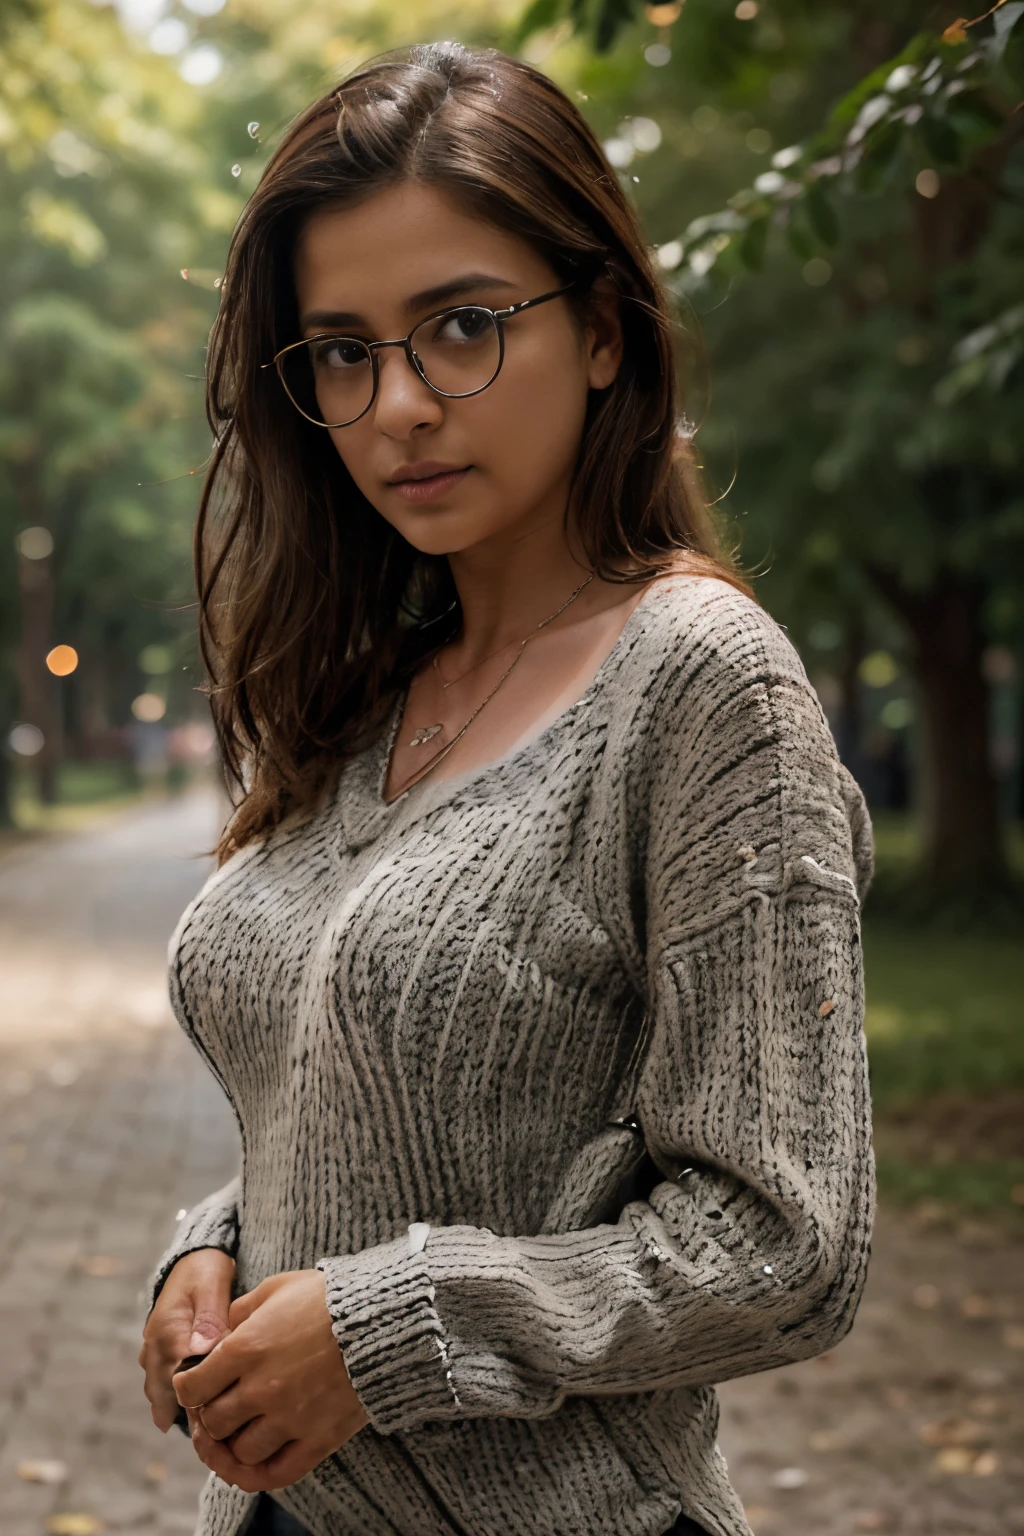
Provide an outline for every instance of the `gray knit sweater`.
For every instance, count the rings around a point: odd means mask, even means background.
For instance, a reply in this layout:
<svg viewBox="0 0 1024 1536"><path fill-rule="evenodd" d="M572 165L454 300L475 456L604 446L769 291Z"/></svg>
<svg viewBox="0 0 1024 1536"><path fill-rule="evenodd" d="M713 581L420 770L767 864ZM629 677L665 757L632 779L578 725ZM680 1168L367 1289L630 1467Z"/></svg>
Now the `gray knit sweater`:
<svg viewBox="0 0 1024 1536"><path fill-rule="evenodd" d="M750 1536L718 1444L716 1382L825 1352L849 1331L865 1280L875 1193L863 1020L860 904L872 874L871 829L862 794L843 765L798 655L780 627L752 600L716 579L648 590L585 694L541 733L494 764L447 781L424 780L389 806L381 792L399 707L376 743L347 765L327 806L243 849L212 876L183 916L171 944L171 996L178 1017L237 1112L243 1150L240 1177L185 1215L153 1278L149 1303L182 1253L212 1245L237 1256L239 1292L284 1269L322 1268L336 1336L370 1424L279 1499L318 1536L661 1536L682 1509L715 1536ZM199 1536L233 1536L255 1498L209 1476L201 1501Z"/></svg>

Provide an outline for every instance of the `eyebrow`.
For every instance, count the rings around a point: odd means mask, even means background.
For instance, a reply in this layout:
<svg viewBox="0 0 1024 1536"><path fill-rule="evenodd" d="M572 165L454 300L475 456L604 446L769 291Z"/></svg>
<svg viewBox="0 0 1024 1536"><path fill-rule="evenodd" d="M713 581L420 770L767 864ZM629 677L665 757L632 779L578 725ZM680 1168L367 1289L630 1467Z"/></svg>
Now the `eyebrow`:
<svg viewBox="0 0 1024 1536"><path fill-rule="evenodd" d="M404 314L410 318L418 311L431 306L439 306L452 299L484 287L504 289L514 289L517 285L508 280L487 273L471 272L419 292L407 298L401 306ZM352 311L321 311L310 311L302 319L302 328L319 327L333 327L368 324L364 317Z"/></svg>

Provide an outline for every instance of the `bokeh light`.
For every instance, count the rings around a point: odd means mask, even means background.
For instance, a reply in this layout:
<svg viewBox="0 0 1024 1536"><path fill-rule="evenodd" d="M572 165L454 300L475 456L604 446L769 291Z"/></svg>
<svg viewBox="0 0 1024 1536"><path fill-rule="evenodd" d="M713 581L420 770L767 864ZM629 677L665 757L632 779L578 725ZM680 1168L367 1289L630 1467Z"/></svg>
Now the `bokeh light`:
<svg viewBox="0 0 1024 1536"><path fill-rule="evenodd" d="M46 656L46 667L54 676L61 677L70 675L77 669L79 661L78 653L71 645L61 644L53 648Z"/></svg>
<svg viewBox="0 0 1024 1536"><path fill-rule="evenodd" d="M36 561L48 558L52 554L54 546L53 537L49 530L41 526L32 526L19 533L16 539L16 545L19 552L25 559Z"/></svg>
<svg viewBox="0 0 1024 1536"><path fill-rule="evenodd" d="M864 657L858 669L860 677L871 688L883 688L889 686L899 674L899 668L893 656L887 651L877 650Z"/></svg>
<svg viewBox="0 0 1024 1536"><path fill-rule="evenodd" d="M832 268L829 262L819 257L813 257L805 263L802 269L803 280L811 286L822 286L828 283L832 275Z"/></svg>
<svg viewBox="0 0 1024 1536"><path fill-rule="evenodd" d="M941 183L938 173L933 168L925 168L918 173L915 179L915 188L920 195L930 199L936 197L940 189Z"/></svg>
<svg viewBox="0 0 1024 1536"><path fill-rule="evenodd" d="M162 675L170 672L174 664L174 655L170 646L158 644L151 644L144 647L138 657L138 663L140 670L149 675Z"/></svg>
<svg viewBox="0 0 1024 1536"><path fill-rule="evenodd" d="M161 720L166 712L166 702L158 695L150 692L146 692L136 697L132 702L131 707L132 713L138 721L145 723L155 723Z"/></svg>
<svg viewBox="0 0 1024 1536"><path fill-rule="evenodd" d="M19 756L32 757L41 752L45 744L45 738L43 732L35 725L28 723L19 723L14 726L9 735L8 740L11 750Z"/></svg>
<svg viewBox="0 0 1024 1536"><path fill-rule="evenodd" d="M179 65L179 74L186 83L196 86L211 84L220 74L223 67L223 58L218 48L208 44L201 44L189 50L183 57Z"/></svg>

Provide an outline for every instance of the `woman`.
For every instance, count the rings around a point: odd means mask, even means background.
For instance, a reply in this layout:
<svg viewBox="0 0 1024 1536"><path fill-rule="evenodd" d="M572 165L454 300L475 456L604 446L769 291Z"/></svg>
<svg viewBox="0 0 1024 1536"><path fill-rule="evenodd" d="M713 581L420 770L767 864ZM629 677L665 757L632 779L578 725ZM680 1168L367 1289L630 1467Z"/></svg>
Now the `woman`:
<svg viewBox="0 0 1024 1536"><path fill-rule="evenodd" d="M589 127L548 78L503 54L442 43L374 59L305 113L276 152L235 233L209 358L210 417L218 436L196 537L203 634L221 743L242 791L212 874L172 940L171 987L178 1018L232 1100L243 1140L242 1175L185 1216L154 1278L141 1358L155 1423L166 1430L183 1404L207 1479L200 1536L301 1525L318 1536L750 1535L718 1448L715 1382L821 1353L849 1330L865 1278L874 1197L858 913L871 873L870 822L793 648L717 549L677 413L670 311L633 212Z"/></svg>

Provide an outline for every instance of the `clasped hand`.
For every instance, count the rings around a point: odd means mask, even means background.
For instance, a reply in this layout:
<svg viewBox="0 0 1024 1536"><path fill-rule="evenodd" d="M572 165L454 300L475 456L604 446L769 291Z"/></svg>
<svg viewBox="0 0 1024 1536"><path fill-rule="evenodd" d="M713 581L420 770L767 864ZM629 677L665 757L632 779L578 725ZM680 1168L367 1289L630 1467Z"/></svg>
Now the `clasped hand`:
<svg viewBox="0 0 1024 1536"><path fill-rule="evenodd" d="M204 1249L179 1261L169 1277L147 1324L140 1360L147 1372L146 1388L155 1421L165 1432L173 1422L178 1403L187 1409L194 1447L201 1460L223 1480L246 1491L268 1491L292 1485L356 1434L369 1419L351 1384L326 1306L325 1277L320 1270L298 1270L275 1275L227 1306L221 1327L217 1315L223 1308L202 1303L203 1280L227 1281L227 1298L234 1261ZM188 1371L175 1371L182 1357L210 1350L208 1358ZM166 1297L163 1317L156 1315Z"/></svg>

